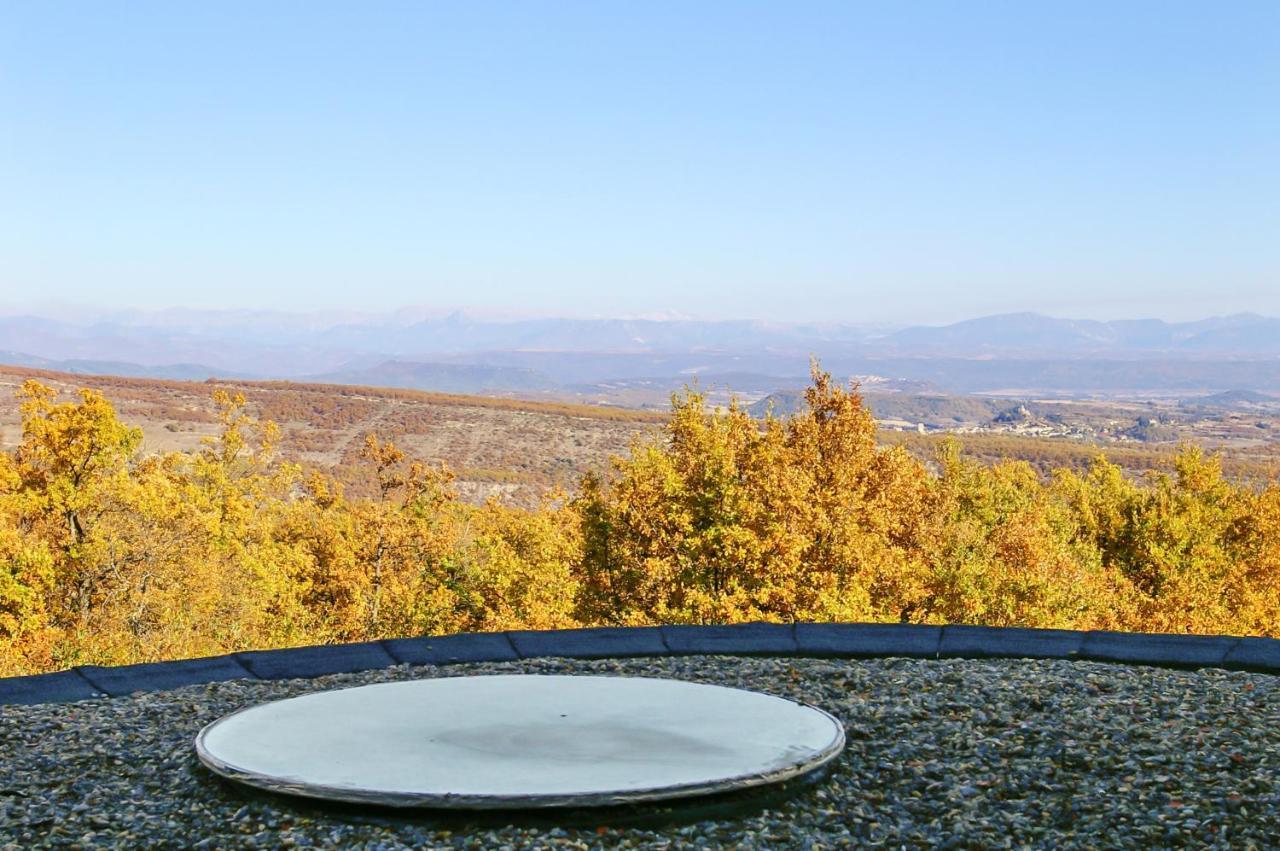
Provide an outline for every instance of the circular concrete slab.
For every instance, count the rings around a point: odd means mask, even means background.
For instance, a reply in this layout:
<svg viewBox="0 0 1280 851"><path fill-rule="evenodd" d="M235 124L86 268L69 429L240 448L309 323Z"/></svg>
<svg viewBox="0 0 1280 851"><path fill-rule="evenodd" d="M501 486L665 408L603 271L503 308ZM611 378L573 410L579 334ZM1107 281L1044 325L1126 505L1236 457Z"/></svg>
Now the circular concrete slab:
<svg viewBox="0 0 1280 851"><path fill-rule="evenodd" d="M261 789L328 800L405 807L472 809L604 806L734 791L787 780L813 771L833 759L844 746L843 725L823 711L774 696L730 688L651 678L506 675L428 679L322 692L246 708L208 725L195 739L199 759L217 774Z"/></svg>

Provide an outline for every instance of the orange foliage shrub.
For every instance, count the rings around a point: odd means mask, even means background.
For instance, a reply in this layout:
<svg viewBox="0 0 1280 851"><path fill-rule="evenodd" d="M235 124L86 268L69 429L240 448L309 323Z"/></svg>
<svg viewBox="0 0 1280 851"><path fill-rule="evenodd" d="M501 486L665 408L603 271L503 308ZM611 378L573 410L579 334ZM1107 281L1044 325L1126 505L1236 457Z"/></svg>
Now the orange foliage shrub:
<svg viewBox="0 0 1280 851"><path fill-rule="evenodd" d="M1230 484L1216 458L1189 447L1176 457L1174 475L1157 474L1137 485L1100 456L1086 473L1058 469L1047 484L1026 462L979 463L962 456L957 442L941 443L932 469L899 447L876 448L872 420L855 392L837 387L816 368L804 411L784 421L768 418L761 429L736 408L713 414L696 392L677 397L664 439L636 447L629 458L616 460L611 478L588 477L575 504L584 523L578 616L588 622L635 623L749 620L868 620L1279 635L1280 488L1274 483L1262 491Z"/></svg>
<svg viewBox="0 0 1280 851"><path fill-rule="evenodd" d="M212 396L221 431L198 451L140 456L138 431L124 426L101 394L87 390L68 403L33 379L22 387L22 445L0 456L0 676L43 671L81 663L122 663L316 642L356 641L397 635L610 623L866 620L1280 635L1280 483L1250 488L1230 482L1217 458L1187 447L1170 470L1137 482L1099 455L1086 470L1058 469L1047 479L1026 462L977 462L949 441L927 463L902 447L877 446L875 422L854 388L841 388L816 368L802 413L761 423L736 406L713 411L696 391L677 395L664 432L580 482L573 497L553 491L537 510L463 503L455 496L450 471L412 461L389 441L371 435L351 451L339 476L309 471L278 456L279 428L247 415L245 396L217 388ZM330 409L316 409L310 396L278 397L338 426L361 413L353 391ZM362 483L352 496L341 480Z"/></svg>

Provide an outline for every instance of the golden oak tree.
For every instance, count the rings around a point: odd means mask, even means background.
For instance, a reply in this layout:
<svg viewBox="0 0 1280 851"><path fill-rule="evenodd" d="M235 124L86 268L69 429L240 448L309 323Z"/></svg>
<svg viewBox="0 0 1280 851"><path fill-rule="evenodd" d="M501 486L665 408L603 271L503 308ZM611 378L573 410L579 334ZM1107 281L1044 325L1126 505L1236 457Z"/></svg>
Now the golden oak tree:
<svg viewBox="0 0 1280 851"><path fill-rule="evenodd" d="M21 444L0 456L0 675L36 672L84 662L123 663L277 646L471 630L562 627L584 624L711 623L751 620L869 620L1280 635L1280 482L1257 487L1228 480L1217 457L1187 447L1174 460L1173 472L1135 480L1100 455L1086 470L1056 469L1047 478L1026 463L966 458L958 443L944 443L930 465L902 448L877 445L874 423L855 387L841 387L815 366L802 411L788 417L753 418L736 403L713 409L695 389L676 395L663 433L581 480L574 495L551 493L536 511L458 500L448 470L412 459L392 443L371 435L347 454L354 468L328 474L279 458L277 426L253 417L243 396L214 391L220 432L195 452L145 453L139 430L123 425L104 396L85 390L68 402L34 381L21 388ZM372 481L369 497L349 497L338 480Z"/></svg>

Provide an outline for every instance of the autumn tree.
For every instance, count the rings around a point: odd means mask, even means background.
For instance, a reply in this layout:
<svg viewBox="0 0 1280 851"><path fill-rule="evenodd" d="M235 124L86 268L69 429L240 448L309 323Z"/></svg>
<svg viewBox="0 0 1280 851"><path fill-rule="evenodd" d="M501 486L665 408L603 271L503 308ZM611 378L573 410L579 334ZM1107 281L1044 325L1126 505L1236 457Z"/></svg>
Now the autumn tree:
<svg viewBox="0 0 1280 851"><path fill-rule="evenodd" d="M972 458L955 442L945 442L927 464L901 446L879 446L874 423L855 386L841 386L815 365L800 413L755 419L736 403L715 409L697 389L675 395L664 431L580 482L574 494L551 492L535 511L459 500L449 470L414 459L390 441L371 434L345 451L345 470L307 469L279 456L279 428L250 414L243 395L214 391L219 431L194 452L144 452L139 431L122 423L104 396L87 390L64 402L53 389L30 381L21 390L22 438L15 451L0 453L0 675L36 672L82 663L126 663L271 647L447 632L617 624L862 620L1280 635L1280 483L1253 486L1228 479L1217 457L1188 446L1166 471L1138 480L1099 454L1088 468L1044 471L1022 462ZM352 497L341 480L369 482Z"/></svg>
<svg viewBox="0 0 1280 851"><path fill-rule="evenodd" d="M460 597L468 630L547 629L577 626L575 607L579 591L575 570L582 555L576 519L563 494L548 493L539 510L531 512L509 507L491 499L478 508L462 508L454 550Z"/></svg>
<svg viewBox="0 0 1280 851"><path fill-rule="evenodd" d="M1091 537L1080 534L1076 509L1058 489L1046 488L1026 462L1008 461L988 466L963 457L958 442L942 445L938 457L940 472L934 483L926 534L921 539L922 560L927 566L928 594L919 611L920 619L936 622L1071 628L1119 627L1128 607L1124 580L1107 574Z"/></svg>
<svg viewBox="0 0 1280 851"><path fill-rule="evenodd" d="M709 411L702 395L693 390L674 397L672 418L660 440L637 446L629 458L615 461L612 479L587 478L576 503L583 529L581 617L604 622L713 622L741 620L867 619L902 605L898 595L919 584L908 575L918 570L908 546L922 517L928 490L924 468L902 450L879 450L874 441L874 422L854 389L841 388L815 366L813 383L806 393L806 410L785 421L769 416L760 424L734 403L723 411Z"/></svg>
<svg viewBox="0 0 1280 851"><path fill-rule="evenodd" d="M55 660L55 643L59 634L51 619L50 605L55 592L56 577L54 559L47 542L30 534L31 524L21 506L28 501L22 496L20 475L11 456L0 453L0 676L9 676L53 667Z"/></svg>

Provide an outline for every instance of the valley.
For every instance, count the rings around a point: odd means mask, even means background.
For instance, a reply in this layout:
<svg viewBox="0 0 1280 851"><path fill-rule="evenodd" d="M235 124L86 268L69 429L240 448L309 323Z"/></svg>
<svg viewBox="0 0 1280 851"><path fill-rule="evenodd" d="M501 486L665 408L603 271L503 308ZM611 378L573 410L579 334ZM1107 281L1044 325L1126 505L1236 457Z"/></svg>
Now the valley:
<svg viewBox="0 0 1280 851"><path fill-rule="evenodd" d="M554 488L572 489L583 472L607 468L610 456L625 455L635 441L656 435L667 418L663 410L440 393L406 389L290 382L221 380L187 381L76 374L0 365L0 448L13 448L21 438L16 390L30 377L57 388L67 399L81 386L100 391L114 404L124 421L143 429L143 453L196 450L219 429L211 394L216 388L245 395L250 414L280 425L282 456L304 465L333 472L353 494L367 493L372 485L352 472L366 434L393 440L411 456L450 468L460 497L476 504L492 497L514 506L533 507ZM1257 393L1224 393L1203 397L1130 400L1074 400L941 394L863 377L864 398L877 418L881 443L903 445L922 458L931 458L941 440L958 438L967 452L986 461L1021 458L1044 472L1056 466L1084 467L1100 451L1132 473L1169 468L1172 451L1181 443L1194 443L1222 453L1227 474L1246 481L1275 478L1280 460L1280 399ZM741 400L755 416L791 414L803 403L798 391L748 395ZM729 404L730 387L710 387L707 396L713 405Z"/></svg>

